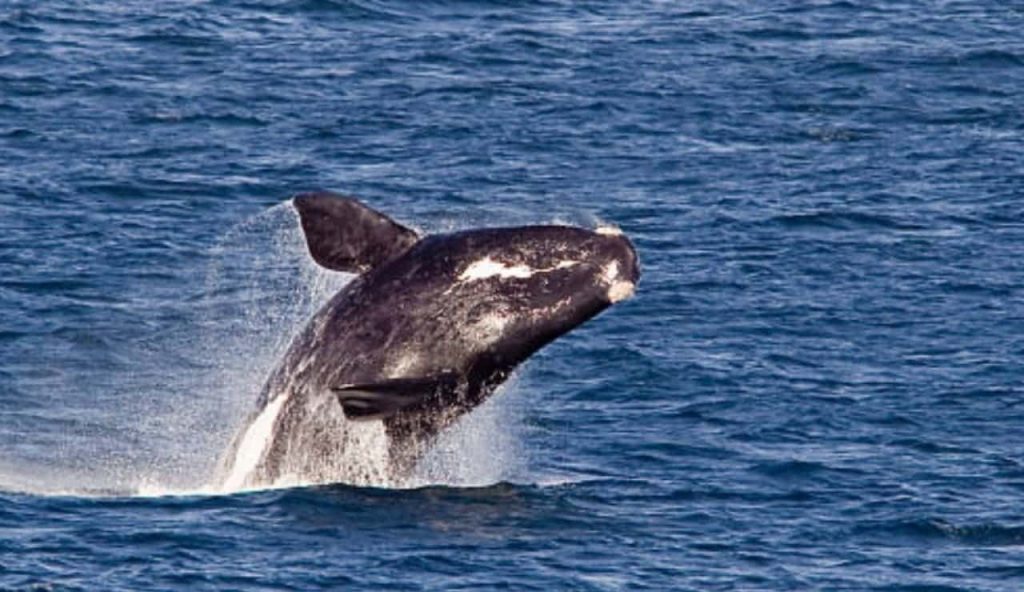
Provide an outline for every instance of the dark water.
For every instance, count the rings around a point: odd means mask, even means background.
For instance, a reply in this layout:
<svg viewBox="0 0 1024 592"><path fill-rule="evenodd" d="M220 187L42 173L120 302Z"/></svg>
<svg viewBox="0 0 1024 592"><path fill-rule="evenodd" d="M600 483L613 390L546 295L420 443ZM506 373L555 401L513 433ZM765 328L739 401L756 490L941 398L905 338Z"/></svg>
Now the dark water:
<svg viewBox="0 0 1024 592"><path fill-rule="evenodd" d="M389 2L314 0L37 3L7 0L0 5L0 588L17 590L320 589L1020 590L1024 583L1024 13L1015 2L795 3L695 2ZM637 296L541 352L502 394L459 427L422 469L422 488L390 489L341 485L220 495L202 493L222 447L255 400L257 387L295 328L341 280L313 271L297 245L287 196L317 186L346 191L425 231L526 223L617 223L637 242L645 272Z"/></svg>

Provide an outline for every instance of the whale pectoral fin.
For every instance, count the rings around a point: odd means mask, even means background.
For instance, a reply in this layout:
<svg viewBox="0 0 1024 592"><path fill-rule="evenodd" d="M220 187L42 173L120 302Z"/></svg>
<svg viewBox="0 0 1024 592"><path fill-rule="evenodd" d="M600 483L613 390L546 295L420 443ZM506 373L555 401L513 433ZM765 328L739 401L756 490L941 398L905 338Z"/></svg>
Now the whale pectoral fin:
<svg viewBox="0 0 1024 592"><path fill-rule="evenodd" d="M295 195L292 202L298 213L310 254L319 265L332 270L354 273L361 273L395 257L409 249L419 238L415 232L399 224L355 199L328 192L322 191Z"/></svg>
<svg viewBox="0 0 1024 592"><path fill-rule="evenodd" d="M375 383L342 386L333 388L347 418L351 420L364 421L387 418L405 409L427 400L435 395L442 395L455 389L456 375L452 373L443 373L436 376L424 378L406 378L386 380Z"/></svg>

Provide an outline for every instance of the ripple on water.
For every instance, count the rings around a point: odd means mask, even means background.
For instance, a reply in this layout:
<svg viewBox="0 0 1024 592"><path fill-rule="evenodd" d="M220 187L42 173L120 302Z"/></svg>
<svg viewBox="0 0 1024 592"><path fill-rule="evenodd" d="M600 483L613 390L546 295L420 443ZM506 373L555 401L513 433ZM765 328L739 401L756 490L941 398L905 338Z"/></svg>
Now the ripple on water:
<svg viewBox="0 0 1024 592"><path fill-rule="evenodd" d="M844 1L786 4L505 1L227 0L151 4L90 0L72 5L16 1L0 11L0 445L0 589L370 589L1017 590L1021 541L1020 355L1023 215L1018 197L1024 161L1018 96L1024 84L1019 10L1004 2L860 5ZM635 240L644 272L635 296L539 352L489 409L445 436L409 488L293 487L216 495L208 487L218 456L255 403L261 384L299 326L346 280L311 267L285 198L318 187L353 193L425 232L535 223L613 223Z"/></svg>

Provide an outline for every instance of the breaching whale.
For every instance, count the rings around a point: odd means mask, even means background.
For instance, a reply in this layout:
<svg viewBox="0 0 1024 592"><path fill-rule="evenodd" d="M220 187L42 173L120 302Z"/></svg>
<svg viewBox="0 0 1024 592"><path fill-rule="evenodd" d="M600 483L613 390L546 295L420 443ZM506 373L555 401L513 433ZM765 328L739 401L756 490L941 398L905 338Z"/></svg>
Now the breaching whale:
<svg viewBox="0 0 1024 592"><path fill-rule="evenodd" d="M518 365L543 346L632 294L640 273L635 248L617 228L594 229L555 225L478 229L424 237L354 199L325 191L292 197L311 257L323 268L359 274L324 305L297 336L263 388L256 407L227 450L221 462L221 486L227 489L272 485L285 480L320 483L352 480L352 459L345 457L353 422L382 421L387 438L388 478L397 481L407 476L438 433L486 399Z"/></svg>

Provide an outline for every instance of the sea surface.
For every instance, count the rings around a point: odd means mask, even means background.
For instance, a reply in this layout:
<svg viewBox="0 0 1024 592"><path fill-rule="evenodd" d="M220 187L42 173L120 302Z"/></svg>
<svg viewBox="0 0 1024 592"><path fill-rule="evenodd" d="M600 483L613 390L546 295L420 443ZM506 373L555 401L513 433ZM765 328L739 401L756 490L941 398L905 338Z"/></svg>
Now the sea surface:
<svg viewBox="0 0 1024 592"><path fill-rule="evenodd" d="M1024 589L1024 11L1019 2L471 1L283 0L86 0L74 3L0 0L0 590L367 590L1018 591ZM620 226L636 243L644 273L635 295L535 355L494 398L449 431L403 487L339 483L239 492L211 488L221 453L256 401L261 384L304 321L349 278L318 270L305 253L288 197L318 187L348 193L424 233L535 223Z"/></svg>

